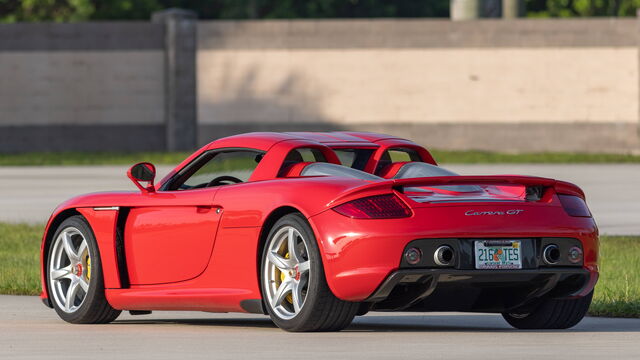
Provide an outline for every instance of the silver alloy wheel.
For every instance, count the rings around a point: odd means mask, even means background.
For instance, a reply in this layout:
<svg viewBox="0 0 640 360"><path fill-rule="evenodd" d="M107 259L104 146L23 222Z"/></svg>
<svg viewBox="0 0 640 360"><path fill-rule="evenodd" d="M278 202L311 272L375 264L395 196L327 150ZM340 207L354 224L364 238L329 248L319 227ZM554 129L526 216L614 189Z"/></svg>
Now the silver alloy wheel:
<svg viewBox="0 0 640 360"><path fill-rule="evenodd" d="M87 240L77 228L73 227L68 227L63 229L55 240L49 261L48 274L49 289L57 306L66 313L72 313L78 310L84 301L88 292L91 276L91 259Z"/></svg>
<svg viewBox="0 0 640 360"><path fill-rule="evenodd" d="M268 243L267 258L264 263L263 280L266 290L265 299L279 318L286 320L293 318L300 312L304 305L309 287L310 263L306 241L299 231L291 226L284 226L272 236Z"/></svg>

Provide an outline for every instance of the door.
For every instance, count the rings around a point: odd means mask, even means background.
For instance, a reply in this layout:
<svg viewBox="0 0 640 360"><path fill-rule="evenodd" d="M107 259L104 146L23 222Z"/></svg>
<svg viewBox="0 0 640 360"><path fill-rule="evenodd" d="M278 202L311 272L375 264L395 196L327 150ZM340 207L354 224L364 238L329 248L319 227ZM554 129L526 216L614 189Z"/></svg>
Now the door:
<svg viewBox="0 0 640 360"><path fill-rule="evenodd" d="M204 271L208 263L212 251L220 217L220 211L213 204L216 189L204 189L199 191L162 193L147 195L154 198L147 201L149 206L131 208L126 223L124 237L126 259L131 285L140 285L167 283L184 281L196 277Z"/></svg>
<svg viewBox="0 0 640 360"><path fill-rule="evenodd" d="M204 272L210 260L214 247L218 225L223 213L221 206L216 205L215 197L219 187L247 181L253 171L262 157L263 152L246 149L222 149L205 153L176 173L157 193L141 194L144 199L140 202L143 206L132 207L129 211L124 231L124 241L125 255L131 285L144 285L180 282L195 278Z"/></svg>

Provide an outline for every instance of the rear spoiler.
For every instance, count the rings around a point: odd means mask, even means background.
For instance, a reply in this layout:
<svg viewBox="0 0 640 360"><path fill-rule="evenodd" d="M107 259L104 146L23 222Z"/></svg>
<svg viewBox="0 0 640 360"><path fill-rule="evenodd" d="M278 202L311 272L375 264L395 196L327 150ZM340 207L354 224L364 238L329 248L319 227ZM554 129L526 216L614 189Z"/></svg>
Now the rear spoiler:
<svg viewBox="0 0 640 360"><path fill-rule="evenodd" d="M534 187L553 188L558 193L577 196L585 199L584 192L577 186L571 183L548 178L528 176L504 175L491 175L489 176L452 176L432 177L401 179L392 179L376 182L348 190L339 195L336 199L329 204L331 206L365 196L371 193L379 193L385 190L392 190L403 192L405 187L424 187L454 185L520 185L528 187Z"/></svg>

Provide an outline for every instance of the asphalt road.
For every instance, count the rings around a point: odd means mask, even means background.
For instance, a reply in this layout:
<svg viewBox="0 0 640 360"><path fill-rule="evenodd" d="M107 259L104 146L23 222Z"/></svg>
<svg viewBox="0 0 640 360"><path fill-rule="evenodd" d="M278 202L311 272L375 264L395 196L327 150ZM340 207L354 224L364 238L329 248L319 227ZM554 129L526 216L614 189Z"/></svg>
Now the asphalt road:
<svg viewBox="0 0 640 360"><path fill-rule="evenodd" d="M538 164L534 165L520 164L500 164L498 165L458 165L444 166L460 173L469 175L510 174L533 175L559 179L576 183L586 191L588 203L599 225L601 233L621 235L640 235L640 164L613 164L609 165L575 164ZM0 221L37 223L46 221L49 215L56 205L75 195L89 192L119 190L133 190L134 186L125 176L127 166L84 166L80 167L0 167ZM164 166L158 169L159 179L172 168Z"/></svg>
<svg viewBox="0 0 640 360"><path fill-rule="evenodd" d="M573 329L557 331L521 331L510 328L499 315L487 314L435 313L426 314L394 313L373 313L356 319L347 330L335 333L287 333L275 327L266 316L239 314L222 314L175 312L156 312L151 315L139 316L122 315L115 323L104 325L71 325L60 320L53 310L44 307L36 297L0 296L0 359L7 359L182 359L345 359L544 359L640 359L640 319L587 318Z"/></svg>

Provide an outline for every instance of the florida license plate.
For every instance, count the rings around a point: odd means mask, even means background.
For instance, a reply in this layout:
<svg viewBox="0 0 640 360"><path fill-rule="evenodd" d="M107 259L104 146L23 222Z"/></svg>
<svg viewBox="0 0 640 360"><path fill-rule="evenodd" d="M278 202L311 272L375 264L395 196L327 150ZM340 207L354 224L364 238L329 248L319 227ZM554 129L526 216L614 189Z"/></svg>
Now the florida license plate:
<svg viewBox="0 0 640 360"><path fill-rule="evenodd" d="M476 269L522 269L521 244L521 240L479 240L474 242L475 266Z"/></svg>

